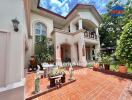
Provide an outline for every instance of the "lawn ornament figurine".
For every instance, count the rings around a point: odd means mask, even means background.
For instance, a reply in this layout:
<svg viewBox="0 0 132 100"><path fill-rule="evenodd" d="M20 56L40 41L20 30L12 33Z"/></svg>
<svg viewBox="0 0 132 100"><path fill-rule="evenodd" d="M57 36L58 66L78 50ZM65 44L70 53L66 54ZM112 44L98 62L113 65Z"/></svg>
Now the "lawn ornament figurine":
<svg viewBox="0 0 132 100"><path fill-rule="evenodd" d="M72 66L71 64L69 70L70 76L69 80L73 80L73 71L74 71Z"/></svg>
<svg viewBox="0 0 132 100"><path fill-rule="evenodd" d="M35 92L34 90L35 94L39 92L40 90L40 78L39 67L36 73L35 84Z"/></svg>

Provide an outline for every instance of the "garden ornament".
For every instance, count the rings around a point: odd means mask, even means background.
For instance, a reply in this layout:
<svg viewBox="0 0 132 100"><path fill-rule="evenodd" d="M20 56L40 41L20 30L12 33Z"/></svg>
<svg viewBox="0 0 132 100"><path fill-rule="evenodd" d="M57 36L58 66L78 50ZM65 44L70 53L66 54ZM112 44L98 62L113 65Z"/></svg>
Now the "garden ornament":
<svg viewBox="0 0 132 100"><path fill-rule="evenodd" d="M71 64L69 70L70 75L70 79L68 80L73 80L73 68Z"/></svg>
<svg viewBox="0 0 132 100"><path fill-rule="evenodd" d="M36 73L35 84L35 93L38 93L40 90L40 72L39 68L40 70L39 66L38 69Z"/></svg>

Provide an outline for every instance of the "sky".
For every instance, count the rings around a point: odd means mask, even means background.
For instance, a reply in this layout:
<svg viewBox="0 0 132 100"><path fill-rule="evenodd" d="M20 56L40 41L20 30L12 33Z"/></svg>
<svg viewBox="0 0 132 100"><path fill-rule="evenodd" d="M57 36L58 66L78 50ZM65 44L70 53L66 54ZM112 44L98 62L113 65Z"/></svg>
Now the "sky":
<svg viewBox="0 0 132 100"><path fill-rule="evenodd" d="M107 12L106 5L107 5L109 1L112 1L110 0L40 0L40 2L39 6L47 9L56 13L60 15L65 16L78 4L87 4L94 5L96 9L97 9L100 14L103 14ZM120 2L124 2L123 3L127 1L128 0L119 0Z"/></svg>

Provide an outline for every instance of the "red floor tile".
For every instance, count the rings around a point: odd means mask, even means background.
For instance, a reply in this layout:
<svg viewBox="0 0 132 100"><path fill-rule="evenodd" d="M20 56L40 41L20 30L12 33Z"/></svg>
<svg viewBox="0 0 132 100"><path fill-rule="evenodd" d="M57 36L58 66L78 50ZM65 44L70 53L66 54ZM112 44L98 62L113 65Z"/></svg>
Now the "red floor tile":
<svg viewBox="0 0 132 100"><path fill-rule="evenodd" d="M43 95L36 98L33 100L123 100L127 99L128 100L132 100L132 94L129 94L129 92L127 92L126 87L132 84L132 81L127 79L122 78L111 75L109 75L99 72L94 71L90 69L84 68L79 69L74 71L74 76L76 80L76 81L72 83L62 87L58 89ZM28 97L32 95L33 94L31 94L34 89L34 78L35 74L33 73L31 74L27 74L26 79L25 91L26 97ZM49 82L47 78L43 78L42 80L41 78L41 91L45 90L49 84ZM67 71L66 80L68 80L69 76L69 74Z"/></svg>

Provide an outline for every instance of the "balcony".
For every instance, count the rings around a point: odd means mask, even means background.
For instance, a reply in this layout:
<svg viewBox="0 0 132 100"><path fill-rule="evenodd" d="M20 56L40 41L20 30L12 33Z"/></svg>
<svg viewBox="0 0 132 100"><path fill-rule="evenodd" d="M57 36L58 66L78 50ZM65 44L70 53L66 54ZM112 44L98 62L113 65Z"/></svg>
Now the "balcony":
<svg viewBox="0 0 132 100"><path fill-rule="evenodd" d="M96 31L86 31L85 30L84 35L85 38L97 40L97 36L95 32Z"/></svg>

